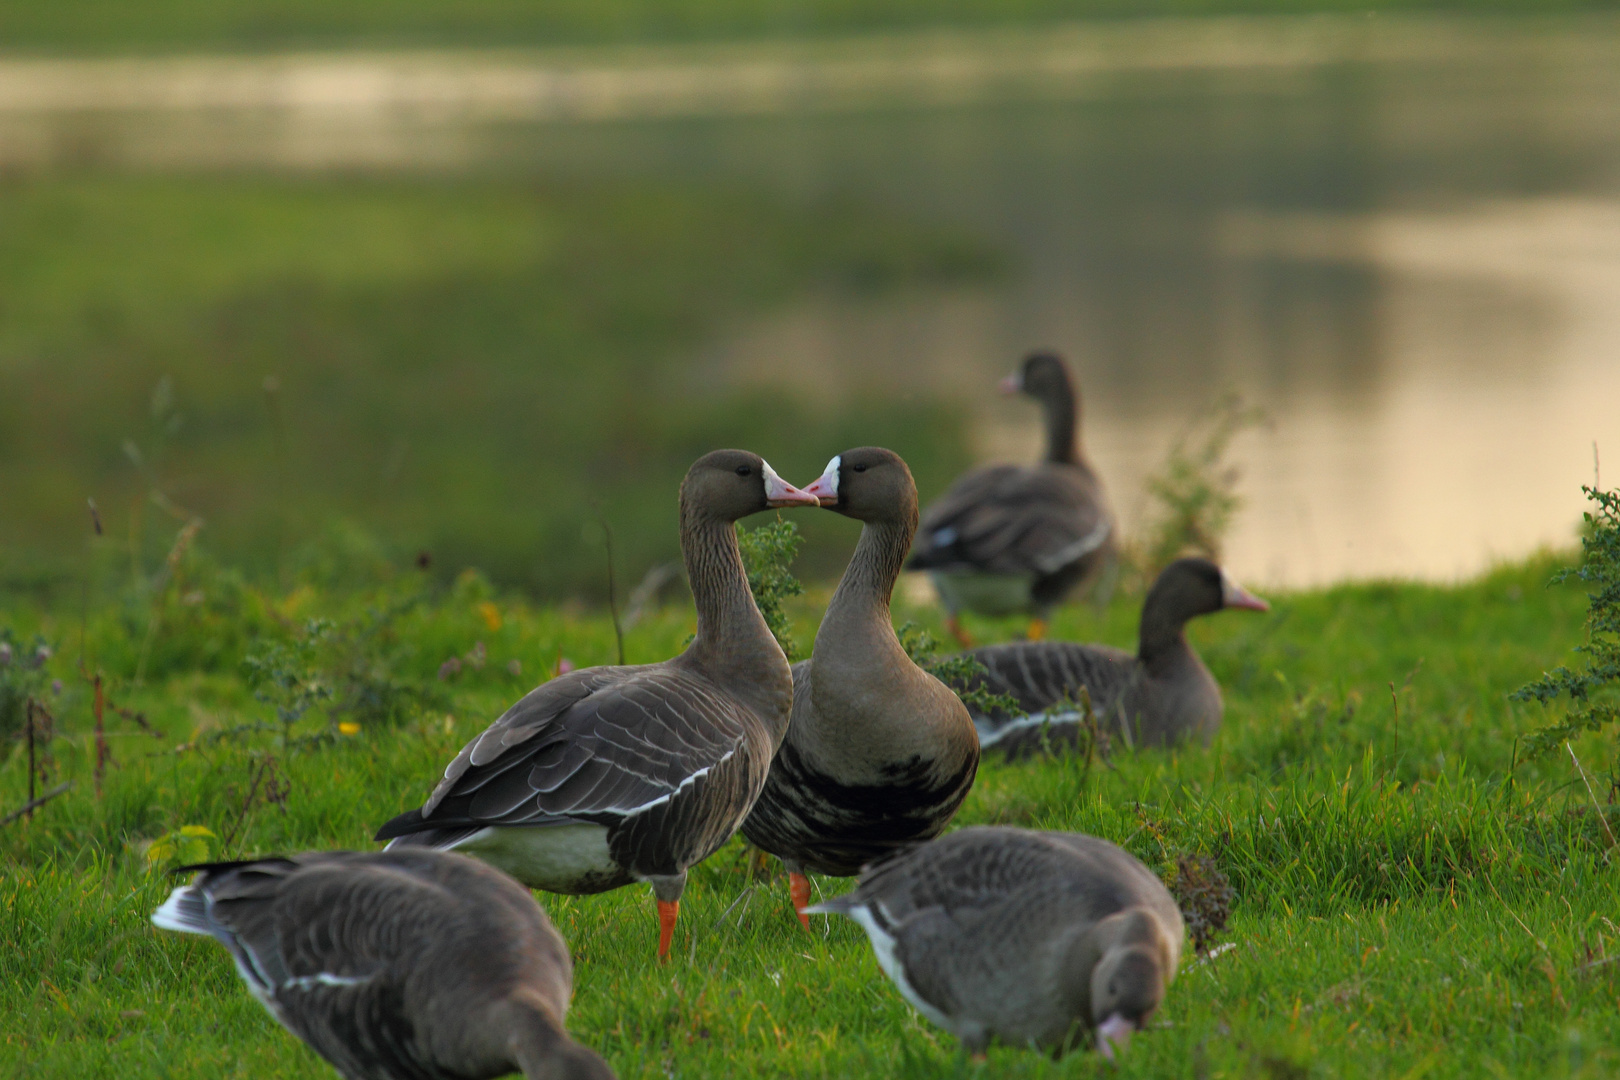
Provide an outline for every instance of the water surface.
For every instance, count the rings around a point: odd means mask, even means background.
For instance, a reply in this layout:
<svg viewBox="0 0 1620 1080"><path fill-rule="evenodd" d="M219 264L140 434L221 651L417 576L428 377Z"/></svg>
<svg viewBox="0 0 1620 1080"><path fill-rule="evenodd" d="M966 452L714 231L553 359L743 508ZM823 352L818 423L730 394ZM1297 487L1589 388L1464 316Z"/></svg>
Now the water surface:
<svg viewBox="0 0 1620 1080"><path fill-rule="evenodd" d="M1226 387L1265 407L1270 424L1239 439L1245 507L1229 540L1228 564L1264 585L1389 575L1447 579L1573 536L1597 454L1620 477L1620 21L1520 22L1311 18L1062 28L1043 34L925 35L844 43L536 55L354 56L0 67L0 163L70 160L149 168L519 169L568 178L670 177L811 202L854 201L970 229L1007 253L1007 270L991 281L872 298L835 290L726 331L692 359L692 391L744 382L784 386L833 408L863 395L953 395L974 411L977 451L986 459L1030 458L1039 440L1031 407L995 397L992 385L1029 347L1054 347L1072 358L1085 388L1085 441L1131 529L1143 523L1142 479Z"/></svg>

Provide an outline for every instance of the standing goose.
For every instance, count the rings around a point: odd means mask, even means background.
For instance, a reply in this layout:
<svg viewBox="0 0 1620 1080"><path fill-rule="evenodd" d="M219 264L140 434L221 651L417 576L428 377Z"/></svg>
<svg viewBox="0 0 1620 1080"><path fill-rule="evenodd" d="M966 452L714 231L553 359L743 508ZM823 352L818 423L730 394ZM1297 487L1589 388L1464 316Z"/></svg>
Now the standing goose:
<svg viewBox="0 0 1620 1080"><path fill-rule="evenodd" d="M809 909L812 913L847 914L867 932L880 966L907 1000L932 1022L958 1035L968 1053L982 1054L992 1038L1011 1045L1038 1047L1059 1056L1094 1034L1097 1050L1110 1059L1154 1013L1177 969L1183 941L1183 919L1165 886L1142 863L1112 843L1084 835L1000 827L970 827L901 854L867 872L854 892Z"/></svg>
<svg viewBox="0 0 1620 1080"><path fill-rule="evenodd" d="M680 490L681 544L697 612L697 634L683 653L659 664L586 668L553 679L527 694L461 751L425 804L386 823L375 836L391 844L454 848L484 859L532 887L560 893L592 894L644 880L653 886L660 920L659 957L666 960L689 867L709 856L732 835L756 799L788 722L794 688L787 661L753 602L737 544L734 521L768 507L818 505L818 499L787 484L757 455L736 449L710 452L691 467Z"/></svg>
<svg viewBox="0 0 1620 1080"><path fill-rule="evenodd" d="M890 598L917 523L916 485L903 459L884 448L854 448L832 459L823 475L807 489L832 510L864 522L856 549L820 625L812 658L793 666L794 696L791 723L757 802L741 829L755 845L781 858L789 871L792 902L806 928L810 887L806 871L845 877L901 846L938 836L962 802L976 774L980 750L971 717L954 692L913 663L895 635L889 612Z"/></svg>
<svg viewBox="0 0 1620 1080"><path fill-rule="evenodd" d="M161 929L212 936L229 950L248 989L275 1019L351 1080L481 1080L519 1070L530 1080L612 1080L614 1074L599 1055L572 1040L563 1027L572 987L572 966L566 945L532 895L504 874L460 855L417 849L398 852L326 852L188 867L200 872L192 884L178 887L150 918Z"/></svg>
<svg viewBox="0 0 1620 1080"><path fill-rule="evenodd" d="M1104 645L1057 642L1019 642L973 649L966 654L980 661L988 671L973 681L993 693L1012 696L1027 715L975 714L982 746L1003 748L1011 757L1038 748L1044 738L1074 740L1082 717L1076 704L1082 687L1088 690L1095 713L1133 745L1165 746L1192 735L1208 740L1219 726L1223 710L1220 688L1185 637L1185 624L1191 618L1232 607L1265 612L1270 606L1238 585L1212 563L1202 558L1182 558L1172 563L1158 576L1143 603L1137 654L1133 655Z"/></svg>
<svg viewBox="0 0 1620 1080"><path fill-rule="evenodd" d="M1044 459L1032 466L998 465L975 470L958 479L923 515L917 545L907 566L928 571L946 607L949 629L965 648L973 645L958 619L962 609L997 615L1031 612L1030 640L1042 638L1051 611L1073 588L1115 558L1113 518L1101 482L1082 455L1078 439L1079 398L1066 363L1054 353L1035 352L1000 386L1005 393L1025 392L1042 405L1047 443Z"/></svg>

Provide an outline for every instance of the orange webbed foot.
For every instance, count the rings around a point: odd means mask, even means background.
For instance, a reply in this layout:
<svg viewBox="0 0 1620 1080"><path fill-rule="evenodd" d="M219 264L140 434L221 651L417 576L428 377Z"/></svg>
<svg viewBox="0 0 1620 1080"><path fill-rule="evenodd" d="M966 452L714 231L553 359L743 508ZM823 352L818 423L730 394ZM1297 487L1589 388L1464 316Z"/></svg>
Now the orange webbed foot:
<svg viewBox="0 0 1620 1080"><path fill-rule="evenodd" d="M804 929L808 932L810 928L808 917L804 910L810 904L811 896L811 885L807 876L798 872L789 872L790 896L795 912Z"/></svg>
<svg viewBox="0 0 1620 1080"><path fill-rule="evenodd" d="M668 901L658 900L657 907L660 925L660 937L658 951L658 956L661 963L667 963L669 950L679 913L679 901Z"/></svg>

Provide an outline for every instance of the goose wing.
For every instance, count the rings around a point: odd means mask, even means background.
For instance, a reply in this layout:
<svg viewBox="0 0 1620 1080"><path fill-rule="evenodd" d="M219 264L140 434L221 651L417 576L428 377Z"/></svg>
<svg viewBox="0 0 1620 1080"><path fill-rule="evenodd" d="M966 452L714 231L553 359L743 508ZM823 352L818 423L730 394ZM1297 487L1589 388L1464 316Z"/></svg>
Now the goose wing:
<svg viewBox="0 0 1620 1080"><path fill-rule="evenodd" d="M1106 714L1117 699L1140 677L1139 665L1131 654L1108 646L1058 642L1015 642L973 649L964 654L984 664L986 671L970 680L972 687L982 687L994 694L1012 696L1024 712L1031 715L1078 702L1082 686L1088 690L1098 715ZM987 718L994 723L1004 723L1015 718L998 714ZM953 689L969 688L963 684Z"/></svg>
<svg viewBox="0 0 1620 1080"><path fill-rule="evenodd" d="M1031 468L1007 465L978 470L962 478L923 514L910 564L913 569L971 568L988 573L1050 575L1110 543L1113 525L1095 476L1084 466L1042 465Z"/></svg>
<svg viewBox="0 0 1620 1080"><path fill-rule="evenodd" d="M585 822L607 825L657 806L736 754L748 739L749 723L743 708L700 677L666 664L637 667L593 668L556 678L529 693L459 753L420 812L398 817L377 833L378 840L430 828L476 825L525 826Z"/></svg>

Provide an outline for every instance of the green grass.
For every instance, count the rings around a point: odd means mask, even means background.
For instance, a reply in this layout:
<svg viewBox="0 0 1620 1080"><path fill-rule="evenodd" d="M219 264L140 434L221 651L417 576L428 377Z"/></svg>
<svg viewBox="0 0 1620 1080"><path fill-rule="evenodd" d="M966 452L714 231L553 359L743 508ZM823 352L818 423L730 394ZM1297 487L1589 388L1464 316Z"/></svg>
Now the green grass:
<svg viewBox="0 0 1620 1080"><path fill-rule="evenodd" d="M1071 760L986 765L958 820L1086 830L1116 840L1162 871L1182 852L1212 854L1237 889L1229 952L1181 971L1154 1028L1133 1043L1118 1076L1597 1076L1620 1069L1620 965L1602 962L1620 948L1611 910L1620 875L1566 754L1511 769L1516 739L1546 718L1505 695L1560 661L1580 638L1586 598L1575 587L1544 588L1556 561L1545 557L1454 587L1372 583L1276 596L1271 616L1232 613L1195 622L1192 635L1227 692L1227 723L1211 747L1115 756L1088 769ZM13 599L0 625L56 640L56 775L78 784L31 821L0 830L0 906L9 948L0 951L0 1073L35 1076L324 1077L332 1074L255 1005L216 945L154 931L145 920L170 883L146 871L141 844L188 823L237 837L219 855L366 844L377 823L420 800L452 753L562 656L580 665L612 661L614 632L604 615L578 606L540 607L469 574L449 587L404 570L370 593L259 592L193 553L164 592L95 600L82 624L80 608ZM736 842L694 871L669 967L655 964L652 900L640 887L592 898L542 897L578 960L572 1028L627 1077L1114 1076L1088 1054L1053 1064L1031 1053L997 1048L986 1065L968 1063L882 979L863 937L851 922L820 920L808 938L789 915L783 880L750 890ZM404 706L328 743L282 752L269 732L208 745L207 733L268 715L244 683L240 658L321 613L336 619L338 643L317 664L335 686L391 687ZM162 738L112 718L113 765L95 796L88 690L78 675L82 638L86 670L103 670L114 703L143 713ZM631 663L669 656L691 630L689 608L658 609L627 635ZM1055 627L1060 636L1131 643L1135 601L1122 598L1104 612L1065 609ZM258 803L238 826L254 755L275 754L291 788L283 806ZM1575 747L1604 800L1616 759L1612 742L1591 736ZM20 748L0 764L0 807L20 804L26 786ZM826 588L790 603L797 635L808 641ZM486 661L439 682L440 664L482 642ZM895 612L939 630L934 610ZM332 717L311 713L304 730L325 731ZM146 685L131 682L144 650Z"/></svg>
<svg viewBox="0 0 1620 1080"><path fill-rule="evenodd" d="M256 50L298 47L537 44L806 35L919 26L979 26L1059 19L1259 13L1278 14L1427 10L1545 14L1613 7L1612 0L790 0L523 0L347 0L338 4L313 0L148 0L137 5L110 0L57 0L51 4L19 1L0 7L0 41L7 50L26 52L216 50Z"/></svg>
<svg viewBox="0 0 1620 1080"><path fill-rule="evenodd" d="M155 568L170 550L179 522L150 502L152 489L205 520L204 541L251 574L284 579L312 561L339 575L368 566L376 555L428 551L447 573L476 564L499 582L555 597L606 593L599 515L614 527L620 577L629 588L651 564L675 559L675 488L692 459L720 444L760 451L787 477L812 477L838 449L883 439L905 453L922 483L936 490L969 463L962 407L939 399L801 404L701 365L696 353L727 326L819 290L869 296L998 273L999 255L974 237L838 205L796 208L726 189L594 184L571 187L484 175L450 179L163 177L69 174L0 178L0 579L62 583L81 574L90 496L136 572ZM833 573L832 527L808 531L807 567Z"/></svg>

